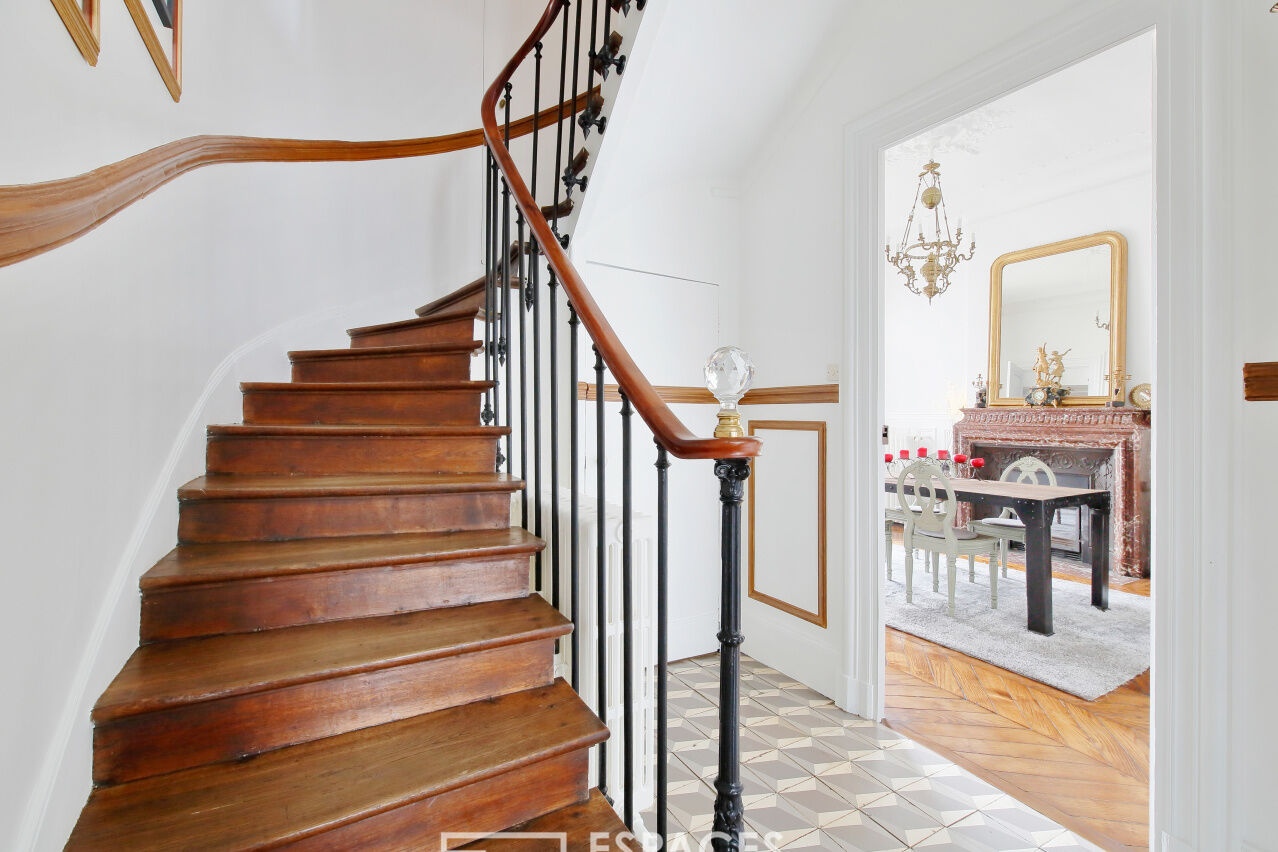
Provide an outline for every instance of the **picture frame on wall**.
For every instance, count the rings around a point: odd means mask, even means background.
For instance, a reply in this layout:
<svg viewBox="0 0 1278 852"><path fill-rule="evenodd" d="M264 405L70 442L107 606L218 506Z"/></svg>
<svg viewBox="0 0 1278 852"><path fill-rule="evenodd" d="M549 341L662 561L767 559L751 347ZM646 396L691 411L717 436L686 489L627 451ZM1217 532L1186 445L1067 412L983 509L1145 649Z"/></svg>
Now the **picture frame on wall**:
<svg viewBox="0 0 1278 852"><path fill-rule="evenodd" d="M168 91L175 102L180 100L182 88L182 0L123 0Z"/></svg>
<svg viewBox="0 0 1278 852"><path fill-rule="evenodd" d="M50 0L58 13L75 44L88 64L96 67L100 51L100 0Z"/></svg>

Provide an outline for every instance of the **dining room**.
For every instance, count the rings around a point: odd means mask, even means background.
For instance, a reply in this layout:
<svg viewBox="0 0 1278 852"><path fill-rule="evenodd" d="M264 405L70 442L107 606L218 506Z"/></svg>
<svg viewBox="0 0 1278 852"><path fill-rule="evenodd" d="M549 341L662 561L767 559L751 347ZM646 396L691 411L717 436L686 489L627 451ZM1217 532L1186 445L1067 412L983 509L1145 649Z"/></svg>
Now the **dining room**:
<svg viewBox="0 0 1278 852"><path fill-rule="evenodd" d="M1154 240L1154 34L1147 32L890 147L884 157L883 215L887 226L884 282L883 573L887 723L1105 849L1145 848L1148 832L1151 609L1151 486Z"/></svg>

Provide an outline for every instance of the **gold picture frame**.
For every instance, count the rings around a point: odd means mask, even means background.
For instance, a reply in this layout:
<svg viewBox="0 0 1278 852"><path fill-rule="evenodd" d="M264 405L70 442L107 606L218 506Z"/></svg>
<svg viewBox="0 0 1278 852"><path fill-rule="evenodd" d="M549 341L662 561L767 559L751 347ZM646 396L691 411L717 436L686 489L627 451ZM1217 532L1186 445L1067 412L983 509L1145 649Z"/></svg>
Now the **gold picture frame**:
<svg viewBox="0 0 1278 852"><path fill-rule="evenodd" d="M87 63L92 66L96 66L100 51L100 0L51 0L53 6L61 18L68 32Z"/></svg>
<svg viewBox="0 0 1278 852"><path fill-rule="evenodd" d="M1108 246L1110 250L1109 389L1108 395L1066 396L1059 403L1065 406L1104 406L1114 395L1114 376L1123 374L1126 362L1126 313L1128 246L1125 237L1116 231L1105 231L1007 253L997 258L991 266L990 290L988 406L1024 406L1028 404L1024 398L1000 396L1002 381L1000 375L1000 346L1002 335L1002 283L1004 269L1010 264L1097 246Z"/></svg>
<svg viewBox="0 0 1278 852"><path fill-rule="evenodd" d="M180 101L182 89L182 0L171 0L172 28L171 54L165 52L161 39L145 6L150 0L124 0L126 6L160 75L174 102Z"/></svg>

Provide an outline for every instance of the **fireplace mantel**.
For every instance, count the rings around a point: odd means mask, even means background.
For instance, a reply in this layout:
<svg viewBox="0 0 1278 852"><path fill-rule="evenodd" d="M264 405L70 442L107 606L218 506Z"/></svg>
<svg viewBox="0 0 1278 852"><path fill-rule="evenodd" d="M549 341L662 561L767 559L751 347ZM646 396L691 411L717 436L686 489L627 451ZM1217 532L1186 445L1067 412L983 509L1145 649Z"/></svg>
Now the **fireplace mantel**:
<svg viewBox="0 0 1278 852"><path fill-rule="evenodd" d="M1150 461L1150 412L1134 408L1091 408L1000 407L963 409L963 418L954 428L954 452L981 455L981 447L1012 447L1025 450L1027 455L1046 455L1063 450L1107 450L1111 455L1111 564L1116 571L1131 576L1149 577ZM983 475L997 477L997 472L990 470Z"/></svg>

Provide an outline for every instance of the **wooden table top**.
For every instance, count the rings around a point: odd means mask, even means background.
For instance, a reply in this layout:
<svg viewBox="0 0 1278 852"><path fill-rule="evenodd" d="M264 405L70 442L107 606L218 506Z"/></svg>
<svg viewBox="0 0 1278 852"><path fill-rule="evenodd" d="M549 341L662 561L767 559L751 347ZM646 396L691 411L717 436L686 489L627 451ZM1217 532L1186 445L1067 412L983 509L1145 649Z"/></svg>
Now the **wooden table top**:
<svg viewBox="0 0 1278 852"><path fill-rule="evenodd" d="M1093 505L1099 508L1107 508L1110 498L1110 492L1103 489L1093 489L962 478L949 478L957 499L974 502L1005 503L1038 503L1058 508L1070 505ZM885 476L885 490L895 493L897 485L897 477Z"/></svg>

